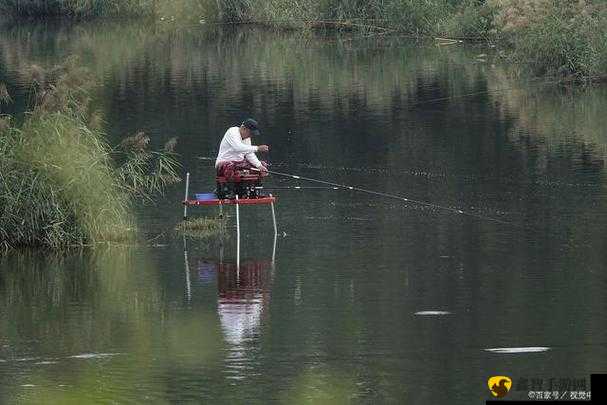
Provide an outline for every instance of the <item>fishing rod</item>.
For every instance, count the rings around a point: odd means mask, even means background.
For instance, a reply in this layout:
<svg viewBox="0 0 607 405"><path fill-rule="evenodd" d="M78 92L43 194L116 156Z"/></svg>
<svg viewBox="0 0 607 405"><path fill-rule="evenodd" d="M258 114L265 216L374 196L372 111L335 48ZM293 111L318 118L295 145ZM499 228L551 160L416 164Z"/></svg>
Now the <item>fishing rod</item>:
<svg viewBox="0 0 607 405"><path fill-rule="evenodd" d="M340 190L340 188L339 187L335 187L313 186L300 186L278 187L272 187L260 186L256 186L255 189L262 190L262 189L279 190L306 190L310 189L323 190Z"/></svg>
<svg viewBox="0 0 607 405"><path fill-rule="evenodd" d="M375 191L353 186L336 183L292 174L267 170L268 173L293 179L313 182L330 186L336 189L342 189L360 192L373 195L394 199L415 204L448 211L462 215L495 222L508 225L515 225L515 224L495 218L485 216L461 210L462 209L452 208L440 205L393 194ZM249 170L261 172L261 170L254 168Z"/></svg>

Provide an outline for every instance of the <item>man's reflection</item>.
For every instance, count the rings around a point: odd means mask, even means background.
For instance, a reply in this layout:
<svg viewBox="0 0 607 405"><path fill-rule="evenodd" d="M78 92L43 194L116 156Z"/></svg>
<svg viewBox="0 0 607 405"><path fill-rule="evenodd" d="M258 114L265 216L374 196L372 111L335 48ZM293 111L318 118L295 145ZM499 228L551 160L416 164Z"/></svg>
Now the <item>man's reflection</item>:
<svg viewBox="0 0 607 405"><path fill-rule="evenodd" d="M201 257L188 259L187 243L184 237L184 250L186 289L187 301L191 301L193 293L191 287L191 283L209 286L216 283L218 292L217 309L221 327L227 343L233 348L237 350L248 340L258 335L262 319L270 300L270 292L273 273L273 259L249 260L242 261L239 266L234 262L223 262L223 245L220 246L219 259ZM276 242L275 237L272 253L272 259L275 255Z"/></svg>
<svg viewBox="0 0 607 405"><path fill-rule="evenodd" d="M235 346L240 346L247 340L257 335L259 330L264 309L269 305L271 274L271 262L266 260L242 262L239 269L233 264L222 263L217 266L218 301L218 312L222 329L226 338L227 342Z"/></svg>

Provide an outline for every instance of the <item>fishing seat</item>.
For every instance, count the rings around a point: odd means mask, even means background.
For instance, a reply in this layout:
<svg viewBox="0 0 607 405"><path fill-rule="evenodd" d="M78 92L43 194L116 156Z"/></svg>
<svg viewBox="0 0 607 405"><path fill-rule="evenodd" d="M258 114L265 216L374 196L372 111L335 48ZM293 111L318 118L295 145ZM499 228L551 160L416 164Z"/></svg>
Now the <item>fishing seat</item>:
<svg viewBox="0 0 607 405"><path fill-rule="evenodd" d="M267 177L268 173L252 171L248 169L234 169L232 170L227 170L221 175L216 176L216 194L218 199L234 199L237 194L239 198L259 198L262 185L261 181L262 177Z"/></svg>

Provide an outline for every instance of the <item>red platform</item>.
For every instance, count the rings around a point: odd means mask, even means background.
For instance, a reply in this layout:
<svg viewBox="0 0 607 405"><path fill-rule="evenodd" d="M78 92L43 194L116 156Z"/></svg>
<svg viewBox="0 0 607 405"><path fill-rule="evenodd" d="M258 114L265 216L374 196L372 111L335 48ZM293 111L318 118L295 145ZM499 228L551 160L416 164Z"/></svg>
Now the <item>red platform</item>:
<svg viewBox="0 0 607 405"><path fill-rule="evenodd" d="M190 206L204 206L227 205L256 205L271 204L276 201L276 197L272 196L265 196L267 197L254 198L230 199L220 199L198 200L193 200L189 199L184 201L183 204Z"/></svg>

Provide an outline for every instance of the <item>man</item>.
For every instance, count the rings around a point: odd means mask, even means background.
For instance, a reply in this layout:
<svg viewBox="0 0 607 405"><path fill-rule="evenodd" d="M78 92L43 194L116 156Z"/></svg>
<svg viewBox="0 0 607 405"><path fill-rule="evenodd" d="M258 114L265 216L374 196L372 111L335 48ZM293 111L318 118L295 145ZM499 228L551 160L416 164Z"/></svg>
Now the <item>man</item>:
<svg viewBox="0 0 607 405"><path fill-rule="evenodd" d="M240 170L256 168L263 172L267 172L266 163L259 160L254 152L269 152L269 146L265 145L255 146L251 145L251 136L260 134L258 123L253 118L249 118L242 122L241 127L232 127L227 130L220 144L219 150L215 165L218 176L222 176L231 177L236 170Z"/></svg>

